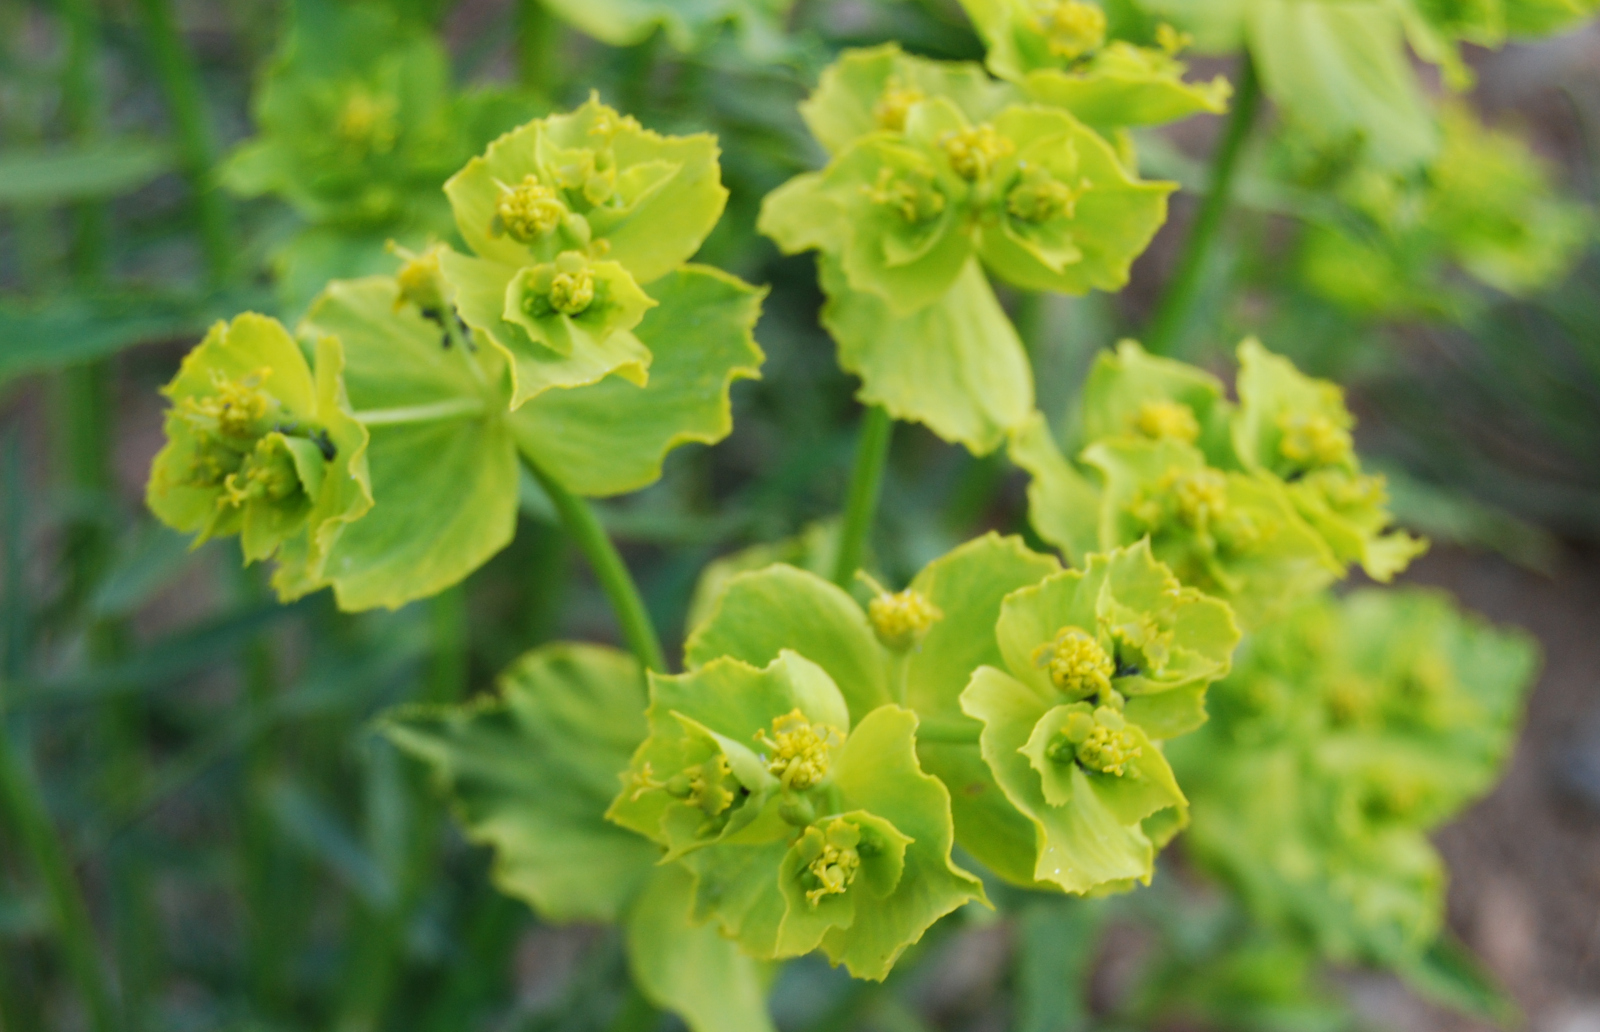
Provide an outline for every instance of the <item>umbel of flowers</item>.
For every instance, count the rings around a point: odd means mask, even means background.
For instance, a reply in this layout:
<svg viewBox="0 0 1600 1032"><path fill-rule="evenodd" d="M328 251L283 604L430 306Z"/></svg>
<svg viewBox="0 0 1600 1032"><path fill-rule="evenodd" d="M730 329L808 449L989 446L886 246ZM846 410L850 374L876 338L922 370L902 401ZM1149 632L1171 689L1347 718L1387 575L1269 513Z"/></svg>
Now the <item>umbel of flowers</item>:
<svg viewBox="0 0 1600 1032"><path fill-rule="evenodd" d="M247 559L277 558L276 586L284 600L330 585L347 610L400 605L455 584L510 542L515 527L520 460L561 489L595 497L639 489L658 478L665 452L687 441L718 441L732 429L727 389L735 379L757 376L763 355L751 336L763 293L716 269L686 263L719 217L725 200L712 136L661 137L593 99L574 112L532 122L496 140L446 185L459 232L477 258L438 243L417 254L403 250L398 274L332 282L318 295L293 337L275 320L248 314L212 331L169 387L168 444L156 461L149 484L150 507L171 526L207 537L241 533Z"/></svg>

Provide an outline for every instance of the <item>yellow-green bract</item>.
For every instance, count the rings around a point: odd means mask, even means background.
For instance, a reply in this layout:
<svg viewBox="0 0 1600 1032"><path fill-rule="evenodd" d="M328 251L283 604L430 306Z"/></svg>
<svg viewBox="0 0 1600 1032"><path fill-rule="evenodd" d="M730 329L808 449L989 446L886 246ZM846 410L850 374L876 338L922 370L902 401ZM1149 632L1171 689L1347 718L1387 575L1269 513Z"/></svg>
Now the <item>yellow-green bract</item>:
<svg viewBox="0 0 1600 1032"><path fill-rule="evenodd" d="M196 545L212 537L239 534L246 561L277 557L274 584L285 598L301 595L317 583L330 551L347 525L363 516L373 505L367 459L368 433L351 412L341 378L346 358L337 340L317 341L315 374L281 323L248 312L227 323L218 323L185 359L176 377L162 391L171 403L165 418L167 441L152 463L146 496L149 507L166 525L197 534Z"/></svg>
<svg viewBox="0 0 1600 1032"><path fill-rule="evenodd" d="M1200 733L1174 744L1170 754L1192 800L1191 856L1234 886L1257 918L1338 961L1408 965L1433 943L1442 925L1444 868L1426 835L1490 787L1506 758L1536 665L1537 649L1524 635L1495 629L1459 612L1444 595L1416 589L1357 592L1340 600L1318 596L1251 638L1233 674L1212 688L1212 721Z"/></svg>
<svg viewBox="0 0 1600 1032"><path fill-rule="evenodd" d="M574 112L531 122L499 138L445 185L459 231L475 257L444 250L439 263L463 321L508 361L513 409L551 389L580 387L613 375L642 386L648 381L653 351L633 332L656 299L646 288L689 260L720 216L728 193L720 184L717 141L711 135L661 136L592 98Z"/></svg>
<svg viewBox="0 0 1600 1032"><path fill-rule="evenodd" d="M808 122L834 154L825 170L800 175L766 197L759 227L786 251L820 249L825 325L838 341L841 365L863 378L860 397L981 453L992 450L1032 407L1032 377L1018 338L995 298L984 269L1022 288L1077 293L1122 287L1131 264L1164 220L1171 184L1143 182L1130 172L1108 142L1064 110L1034 104L1004 103L1004 94L970 65L938 64L883 49L844 55L804 108Z"/></svg>
<svg viewBox="0 0 1600 1032"><path fill-rule="evenodd" d="M1132 341L1099 358L1084 388L1081 423L1068 433L1082 466L1064 456L1043 416L1036 416L1012 437L1011 457L1034 477L1029 490L1031 520L1041 535L1076 559L1092 551L1114 548L1148 537L1156 555L1185 582L1231 602L1244 626L1256 627L1295 601L1328 585L1356 562L1373 578L1387 581L1424 548L1426 543L1392 528L1382 477L1362 473L1349 435L1353 420L1336 385L1305 376L1251 339L1240 346L1239 406L1226 401L1220 382L1199 369L1147 355Z"/></svg>

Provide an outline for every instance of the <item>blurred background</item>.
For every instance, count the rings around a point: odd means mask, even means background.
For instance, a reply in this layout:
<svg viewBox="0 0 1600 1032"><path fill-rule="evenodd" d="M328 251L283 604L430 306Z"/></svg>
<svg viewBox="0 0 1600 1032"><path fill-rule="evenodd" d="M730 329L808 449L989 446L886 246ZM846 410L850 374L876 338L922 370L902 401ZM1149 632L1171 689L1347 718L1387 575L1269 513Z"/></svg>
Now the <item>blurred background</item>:
<svg viewBox="0 0 1600 1032"><path fill-rule="evenodd" d="M386 244L450 233L439 184L501 131L598 92L654 129L718 133L730 209L700 258L773 288L756 336L769 355L762 380L735 388L735 434L718 448L680 448L658 486L598 508L638 574L665 641L677 643L700 570L720 554L797 534L838 509L853 447L858 406L821 330L812 258L783 258L753 231L761 196L823 158L794 109L838 50L890 40L930 57L982 60L983 48L951 0L593 0L392 0L355 6L333 0L5 0L0 6L0 699L9 763L0 831L0 1029L619 1029L624 964L614 931L549 927L487 884L488 855L462 841L419 772L370 729L373 716L404 700L468 698L524 649L553 638L616 640L608 610L537 491L528 490L516 541L458 589L392 613L340 614L325 593L281 607L229 540L194 549L143 510L143 480L162 438L160 387L210 322L250 308L293 322L326 279L394 269ZM1362 179L1325 154L1307 155L1270 108L1245 150L1232 206L1171 353L1225 372L1233 344L1248 333L1349 389L1364 453L1388 474L1398 517L1436 544L1404 579L1451 589L1466 607L1537 635L1546 660L1505 782L1436 837L1450 870L1449 923L1540 1032L1600 1031L1600 256L1592 206L1600 197L1600 25L1548 40L1468 53L1477 88L1456 96L1421 71L1446 111L1447 153L1422 195ZM856 984L810 960L788 965L774 987L773 1009L784 1029L1470 1029L1493 1025L1426 1001L1387 973L1350 968L1215 974L1211 944L1230 904L1178 847L1150 889L1108 901L1023 900L941 925L883 988ZM1034 363L1041 410L1064 422L1095 351L1142 329L1180 257L1223 118L1202 116L1136 140L1144 174L1182 182L1169 222L1121 295L1010 300ZM919 429L898 435L875 546L879 566L900 579L977 531L1024 531L1023 479L999 456L977 459ZM54 873L29 861L40 826L56 830ZM63 874L81 884L88 912L63 914ZM1236 73L1230 59L1195 58L1194 77ZM63 941L62 921L93 933Z"/></svg>

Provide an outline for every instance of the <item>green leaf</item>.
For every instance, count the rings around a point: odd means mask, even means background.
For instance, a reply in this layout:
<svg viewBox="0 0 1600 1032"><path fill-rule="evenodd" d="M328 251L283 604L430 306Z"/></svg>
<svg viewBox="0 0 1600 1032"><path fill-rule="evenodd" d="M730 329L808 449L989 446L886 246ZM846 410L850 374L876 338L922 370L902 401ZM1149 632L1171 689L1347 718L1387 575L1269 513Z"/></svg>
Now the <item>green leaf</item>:
<svg viewBox="0 0 1600 1032"><path fill-rule="evenodd" d="M764 569L735 575L717 600L709 618L695 630L684 647L684 661L692 667L703 666L721 656L730 656L755 666L765 666L790 648L825 669L843 694L852 716L863 716L890 700L883 653L860 606L850 595L818 575L776 563Z"/></svg>
<svg viewBox="0 0 1600 1032"><path fill-rule="evenodd" d="M986 120L1002 107L1010 91L990 79L978 64L934 61L904 53L896 43L888 43L876 47L845 51L823 71L817 87L799 109L814 137L831 153L841 152L860 138L878 132L902 132L910 106L935 96L952 101L974 123Z"/></svg>
<svg viewBox="0 0 1600 1032"><path fill-rule="evenodd" d="M1009 458L1030 475L1028 490L1029 521L1041 538L1062 550L1071 563L1082 565L1088 553L1100 547L1100 522L1101 498L1099 489L1063 455L1044 416L1035 412L1011 434L1008 451Z"/></svg>
<svg viewBox="0 0 1600 1032"><path fill-rule="evenodd" d="M503 370L490 350L467 356L447 347L441 328L410 304L402 304L394 279L376 278L331 283L301 325L305 338L333 337L343 341L348 359L345 377L351 403L368 425L372 440L369 457L375 504L370 516L347 527L332 552L323 572L344 609L393 608L456 584L508 543L514 532L517 501L517 455L504 412Z"/></svg>
<svg viewBox="0 0 1600 1032"><path fill-rule="evenodd" d="M471 840L495 850L493 878L498 889L530 903L549 921L616 921L646 881L660 852L650 843L604 820L603 815L633 750L645 737L643 678L636 661L622 652L598 646L555 644L525 654L501 676L494 700L449 707L410 707L390 713L382 729L398 746L428 764Z"/></svg>
<svg viewBox="0 0 1600 1032"><path fill-rule="evenodd" d="M651 1002L682 1017L693 1032L771 1032L774 1028L765 1005L765 967L741 953L736 944L718 934L714 927L689 920L694 879L681 865L673 864L656 868L626 916L626 938L630 968L636 984Z"/></svg>
<svg viewBox="0 0 1600 1032"><path fill-rule="evenodd" d="M132 193L175 167L171 147L161 142L125 138L94 141L75 146L32 149L12 146L0 159L0 206L48 207L76 201L98 199Z"/></svg>
<svg viewBox="0 0 1600 1032"><path fill-rule="evenodd" d="M1222 383L1203 370L1181 362L1147 354L1134 340L1119 341L1115 353L1102 352L1096 359L1082 392L1082 435L1087 442L1124 434L1155 439L1171 436L1202 448L1210 466L1225 469L1237 467L1228 423L1234 407L1226 400Z"/></svg>
<svg viewBox="0 0 1600 1032"><path fill-rule="evenodd" d="M642 387L613 376L593 385L538 395L511 415L510 424L520 448L545 471L578 494L604 496L635 490L659 479L664 455L684 442L716 443L733 429L729 392L734 380L758 377L763 354L751 335L765 292L710 267L688 266L652 283L651 290L659 305L647 312L635 334L652 355L649 381Z"/></svg>
<svg viewBox="0 0 1600 1032"><path fill-rule="evenodd" d="M1364 145L1365 161L1395 170L1412 169L1432 159L1439 148L1439 130L1429 113L1407 55L1400 9L1381 0L1251 0L1247 14L1250 51L1267 93L1301 129L1327 145L1343 144L1353 137Z"/></svg>
<svg viewBox="0 0 1600 1032"><path fill-rule="evenodd" d="M1208 82L1187 82L1182 78L1187 66L1160 50L1114 41L1076 70L1040 69L1029 72L1019 82L1024 93L1038 102L1064 108L1084 122L1104 132L1120 127L1158 125L1205 113L1224 114L1233 88L1220 74Z"/></svg>
<svg viewBox="0 0 1600 1032"><path fill-rule="evenodd" d="M915 315L900 319L877 296L852 290L835 262L825 257L819 264L822 285L827 297L821 321L838 343L840 365L863 379L857 396L864 404L881 405L898 419L923 423L942 438L965 446L975 454L987 454L1003 442L1006 432L1026 419L1033 406L1033 380L1024 349L976 261L969 261L947 294Z"/></svg>

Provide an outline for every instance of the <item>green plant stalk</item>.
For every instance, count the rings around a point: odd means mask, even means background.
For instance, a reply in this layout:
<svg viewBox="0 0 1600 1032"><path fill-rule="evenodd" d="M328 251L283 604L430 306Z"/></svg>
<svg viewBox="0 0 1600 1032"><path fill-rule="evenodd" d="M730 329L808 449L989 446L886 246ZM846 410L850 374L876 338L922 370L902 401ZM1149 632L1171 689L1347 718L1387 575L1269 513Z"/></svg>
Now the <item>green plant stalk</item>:
<svg viewBox="0 0 1600 1032"><path fill-rule="evenodd" d="M1230 115L1223 137L1213 155L1207 193L1185 243L1176 270L1167 284L1145 334L1144 345L1152 354L1165 355L1171 353L1187 325L1197 300L1206 263L1229 206L1233 181L1240 157L1253 126L1260 99L1260 83L1252 61L1247 54L1243 59Z"/></svg>
<svg viewBox="0 0 1600 1032"><path fill-rule="evenodd" d="M361 931L354 950L336 1028L340 1032L367 1032L380 1027L401 975L404 958L405 928L436 874L440 824L443 814L424 771L414 766L407 769L407 797L411 810L397 898L389 912L362 914ZM465 589L457 584L428 600L433 648L420 702L439 706L458 701L464 696L468 678L468 629Z"/></svg>
<svg viewBox="0 0 1600 1032"><path fill-rule="evenodd" d="M568 534L585 556L611 604L629 649L647 670L665 672L667 668L657 634L635 583L620 555L589 505L524 456L526 465L554 504Z"/></svg>
<svg viewBox="0 0 1600 1032"><path fill-rule="evenodd" d="M557 100L555 94L562 79L559 40L560 25L543 4L542 0L517 0L514 15L514 26L518 81L526 89L552 104Z"/></svg>
<svg viewBox="0 0 1600 1032"><path fill-rule="evenodd" d="M876 513L893 432L893 419L882 406L870 406L863 417L853 471L842 522L833 579L834 583L848 590L863 560Z"/></svg>
<svg viewBox="0 0 1600 1032"><path fill-rule="evenodd" d="M175 127L179 157L192 191L210 283L214 288L229 280L234 249L231 207L217 186L214 174L216 150L198 70L181 37L170 0L136 0L145 25L156 73Z"/></svg>
<svg viewBox="0 0 1600 1032"><path fill-rule="evenodd" d="M63 846L43 803L39 788L14 747L0 709L0 803L7 827L44 881L50 911L67 969L80 993L95 1032L115 1032L119 1027L115 1003L100 957L90 913Z"/></svg>

